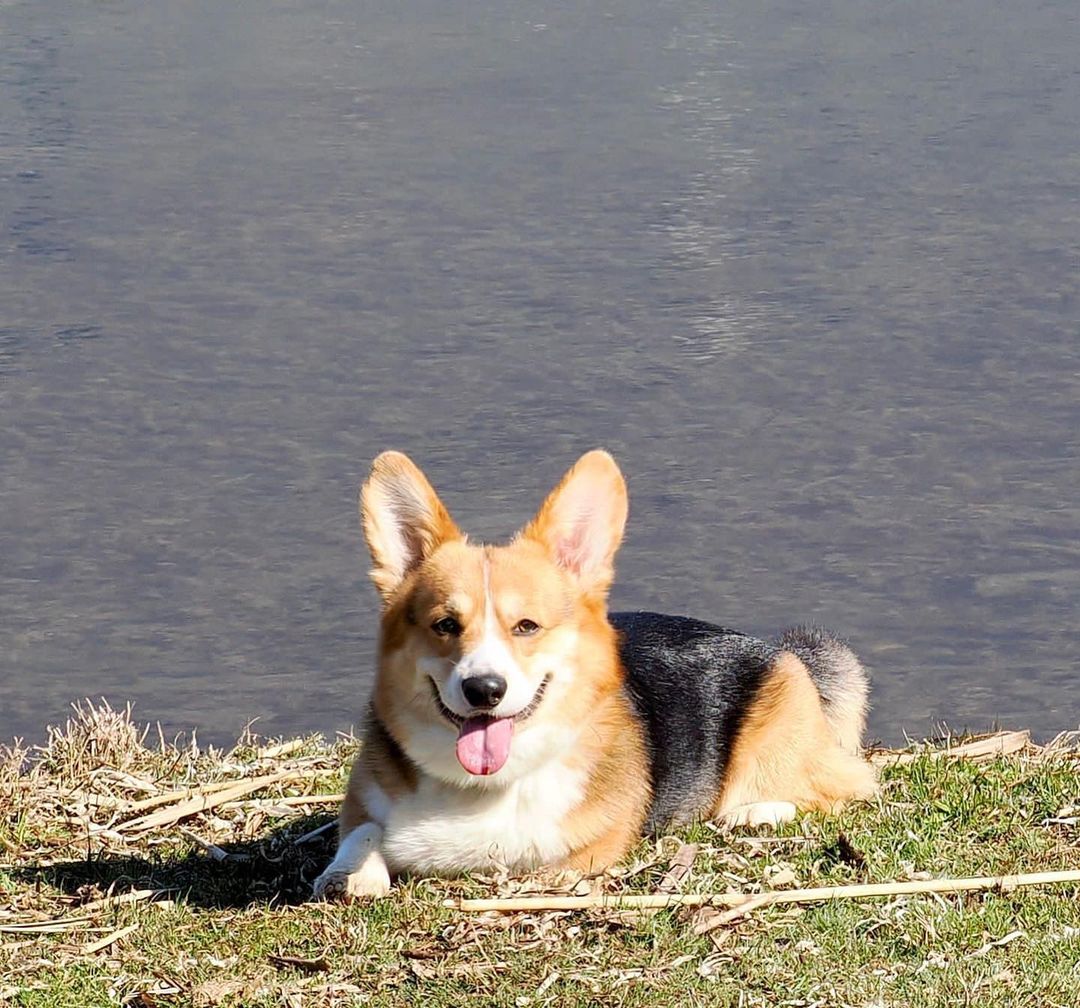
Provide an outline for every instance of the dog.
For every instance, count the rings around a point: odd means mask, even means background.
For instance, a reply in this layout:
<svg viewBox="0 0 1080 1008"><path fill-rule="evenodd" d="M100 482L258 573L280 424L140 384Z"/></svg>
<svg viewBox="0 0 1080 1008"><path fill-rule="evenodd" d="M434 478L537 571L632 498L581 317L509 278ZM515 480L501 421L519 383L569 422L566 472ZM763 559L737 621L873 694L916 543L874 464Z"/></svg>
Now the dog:
<svg viewBox="0 0 1080 1008"><path fill-rule="evenodd" d="M859 754L867 703L867 674L843 642L823 631L791 630L772 643L685 617L645 613L607 613L607 598L628 509L625 480L611 455L598 449L582 456L509 545L475 545L462 534L421 470L401 452L385 452L376 459L361 493L362 524L373 561L371 575L382 601L377 673L362 740L339 817L337 856L313 884L317 898L383 897L396 875L456 875L479 869L525 872L548 867L595 875L619 861L643 833L697 818L712 818L730 826L785 823L800 810L831 810L875 793L876 775Z"/></svg>

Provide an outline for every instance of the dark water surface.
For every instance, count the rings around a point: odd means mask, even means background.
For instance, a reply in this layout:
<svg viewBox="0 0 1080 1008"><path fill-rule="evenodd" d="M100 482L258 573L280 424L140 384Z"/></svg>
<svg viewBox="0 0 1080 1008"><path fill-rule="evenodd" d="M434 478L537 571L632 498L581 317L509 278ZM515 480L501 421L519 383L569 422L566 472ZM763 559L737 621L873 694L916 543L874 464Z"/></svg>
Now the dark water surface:
<svg viewBox="0 0 1080 1008"><path fill-rule="evenodd" d="M1080 722L1080 11L1074 0L1017 5L1000 0L720 4L698 0L617 3L270 2L138 4L127 0L2 0L0 33L0 736L39 735L79 696L135 701L137 716L224 742L254 716L263 732L333 731L355 722L370 676L376 610L355 515L355 490L373 455L391 445L415 455L467 530L491 539L512 533L581 450L606 445L629 476L632 518L612 602L693 614L764 634L796 621L819 621L845 633L875 671L874 733L889 740L934 727L1032 726L1045 736Z"/></svg>

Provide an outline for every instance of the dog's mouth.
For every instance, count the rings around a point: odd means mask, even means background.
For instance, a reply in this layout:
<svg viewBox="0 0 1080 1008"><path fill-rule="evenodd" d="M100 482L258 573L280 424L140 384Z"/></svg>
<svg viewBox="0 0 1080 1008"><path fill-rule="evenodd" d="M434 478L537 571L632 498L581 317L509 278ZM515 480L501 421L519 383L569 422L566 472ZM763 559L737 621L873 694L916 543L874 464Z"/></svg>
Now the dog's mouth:
<svg viewBox="0 0 1080 1008"><path fill-rule="evenodd" d="M506 719L496 719L484 714L477 714L466 717L457 714L448 708L443 702L437 685L434 680L429 678L434 701L440 714L447 720L456 726L460 727L468 721L481 720L510 720L516 722L524 721L533 714L541 702L551 678L550 674L541 681L528 705L516 714Z"/></svg>
<svg viewBox="0 0 1080 1008"><path fill-rule="evenodd" d="M472 775L485 776L496 773L506 762L509 757L514 725L531 717L541 702L550 679L550 674L539 685L528 705L515 715L500 718L485 714L463 717L454 713L443 702L434 680L430 680L434 699L440 714L460 729L456 746L456 755L463 768Z"/></svg>

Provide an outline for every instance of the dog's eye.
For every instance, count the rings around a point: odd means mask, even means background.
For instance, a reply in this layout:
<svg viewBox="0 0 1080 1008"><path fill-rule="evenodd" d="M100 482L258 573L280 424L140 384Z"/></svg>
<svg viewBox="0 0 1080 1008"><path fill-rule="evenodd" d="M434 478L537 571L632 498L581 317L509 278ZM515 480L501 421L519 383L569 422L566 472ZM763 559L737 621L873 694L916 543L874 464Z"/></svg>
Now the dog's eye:
<svg viewBox="0 0 1080 1008"><path fill-rule="evenodd" d="M512 633L517 636L529 636L534 634L540 630L540 625L529 619L521 619L512 629Z"/></svg>
<svg viewBox="0 0 1080 1008"><path fill-rule="evenodd" d="M447 616L441 618L433 623L431 628L437 634L441 636L456 636L460 634L462 629L461 625L455 617Z"/></svg>

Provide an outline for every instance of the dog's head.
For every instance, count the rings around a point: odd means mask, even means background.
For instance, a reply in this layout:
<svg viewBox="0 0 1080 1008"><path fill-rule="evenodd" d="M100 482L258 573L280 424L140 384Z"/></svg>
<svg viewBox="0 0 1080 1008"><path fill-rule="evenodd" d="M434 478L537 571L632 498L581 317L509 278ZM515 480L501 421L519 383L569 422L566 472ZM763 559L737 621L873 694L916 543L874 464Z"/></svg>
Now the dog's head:
<svg viewBox="0 0 1080 1008"><path fill-rule="evenodd" d="M614 634L606 618L606 598L627 515L626 482L609 454L593 450L580 458L513 541L504 546L471 545L462 534L423 473L401 452L385 452L376 459L361 495L362 524L374 563L371 575L383 600L379 663L374 700L376 712L411 759L433 775L458 784L496 786L517 778L573 742L588 726L591 706L620 684Z"/></svg>

